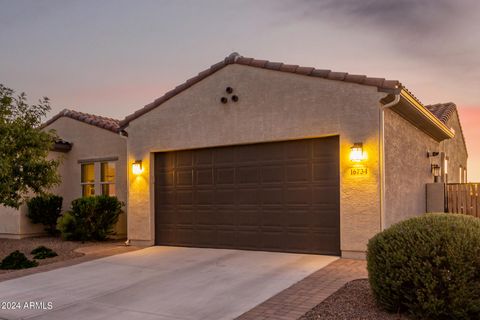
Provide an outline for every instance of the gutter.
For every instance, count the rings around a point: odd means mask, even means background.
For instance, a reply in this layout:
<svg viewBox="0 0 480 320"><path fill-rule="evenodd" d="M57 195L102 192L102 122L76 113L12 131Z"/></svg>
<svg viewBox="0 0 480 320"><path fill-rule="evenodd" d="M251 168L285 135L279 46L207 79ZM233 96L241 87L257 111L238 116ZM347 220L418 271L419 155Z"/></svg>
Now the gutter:
<svg viewBox="0 0 480 320"><path fill-rule="evenodd" d="M400 102L400 93L395 93L393 101L386 104L380 106L380 126L379 130L380 148L380 230L382 231L386 228L385 221L385 183L386 185L385 176L385 172L386 168L385 161L385 118L384 114L386 109L390 108L396 105Z"/></svg>
<svg viewBox="0 0 480 320"><path fill-rule="evenodd" d="M400 92L400 96L409 102L410 105L421 114L429 120L434 123L436 127L437 127L450 139L454 137L455 135L450 129L426 108L415 99L407 90L403 89Z"/></svg>

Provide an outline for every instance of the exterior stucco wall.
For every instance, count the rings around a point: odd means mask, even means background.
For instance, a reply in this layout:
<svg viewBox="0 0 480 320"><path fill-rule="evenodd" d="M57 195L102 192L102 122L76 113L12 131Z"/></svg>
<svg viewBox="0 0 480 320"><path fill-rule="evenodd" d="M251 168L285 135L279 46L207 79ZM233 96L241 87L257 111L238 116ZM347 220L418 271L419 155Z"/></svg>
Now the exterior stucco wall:
<svg viewBox="0 0 480 320"><path fill-rule="evenodd" d="M426 211L426 183L433 183L433 177L431 171L431 164L432 158L427 158L427 151L439 151L439 143L396 113L388 108L385 112L385 226L387 227L402 220L425 213Z"/></svg>
<svg viewBox="0 0 480 320"><path fill-rule="evenodd" d="M135 243L154 244L153 156L154 152L273 141L309 138L336 135L340 135L340 182L341 248L345 256L365 251L367 240L380 230L379 169L379 100L386 94L377 92L377 88L237 65L229 65L174 97L155 109L131 122L128 128L128 163L143 160L144 173L136 177L129 171L128 237ZM366 162L370 172L367 176L353 177L349 175L351 164L349 157L350 148L354 142L362 142L369 156ZM220 103L220 98L226 94L224 89L229 85L239 97L239 102Z"/></svg>
<svg viewBox="0 0 480 320"><path fill-rule="evenodd" d="M116 195L120 201L127 202L127 178L126 155L126 138L112 132L66 117L62 117L45 128L45 130L53 129L59 137L74 144L72 148L68 153L52 153L61 157L62 161L59 170L62 180L61 184L56 187L53 192L63 196L63 210L69 210L72 201L82 196L81 181L81 166L78 161L87 159L98 160L113 157L119 157L115 162L116 166ZM116 229L118 236L126 236L126 212L120 216ZM96 194L100 194L100 165L95 165L95 186Z"/></svg>
<svg viewBox="0 0 480 320"><path fill-rule="evenodd" d="M462 132L459 118L457 112L454 112L447 123L447 126L455 131L455 137L451 139L447 140L441 142L440 147L440 151L445 152L445 154L448 158L448 183L458 183L462 182L460 175L460 167L467 169L468 174L467 163L467 159L468 157L463 135L462 136Z"/></svg>

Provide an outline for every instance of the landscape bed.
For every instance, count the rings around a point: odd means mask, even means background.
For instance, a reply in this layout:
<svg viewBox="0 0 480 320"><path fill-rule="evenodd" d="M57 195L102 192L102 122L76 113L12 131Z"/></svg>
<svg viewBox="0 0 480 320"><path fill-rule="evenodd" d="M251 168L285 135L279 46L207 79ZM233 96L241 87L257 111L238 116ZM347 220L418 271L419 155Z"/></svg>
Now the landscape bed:
<svg viewBox="0 0 480 320"><path fill-rule="evenodd" d="M300 320L353 320L351 319L360 320L406 320L410 318L405 315L399 314L392 314L380 309L376 304L367 279L361 279L352 281L348 283L300 318Z"/></svg>

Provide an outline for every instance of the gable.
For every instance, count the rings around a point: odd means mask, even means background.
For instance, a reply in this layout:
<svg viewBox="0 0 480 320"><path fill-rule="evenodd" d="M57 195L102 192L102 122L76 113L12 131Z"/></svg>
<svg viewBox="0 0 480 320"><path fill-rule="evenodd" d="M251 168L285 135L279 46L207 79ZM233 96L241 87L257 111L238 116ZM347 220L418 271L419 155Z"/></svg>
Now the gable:
<svg viewBox="0 0 480 320"><path fill-rule="evenodd" d="M310 77L343 82L348 83L353 83L367 86L374 87L379 91L393 93L398 93L401 86L400 82L396 80L387 80L383 78L378 78L368 77L364 75L359 75L349 74L345 72L333 72L329 70L285 64L280 62L272 62L265 60L260 60L241 56L237 53L233 53L221 61L188 80L141 109L126 117L119 125L122 129L128 126L131 121L149 112L185 90L229 65L241 65L290 74L306 76Z"/></svg>

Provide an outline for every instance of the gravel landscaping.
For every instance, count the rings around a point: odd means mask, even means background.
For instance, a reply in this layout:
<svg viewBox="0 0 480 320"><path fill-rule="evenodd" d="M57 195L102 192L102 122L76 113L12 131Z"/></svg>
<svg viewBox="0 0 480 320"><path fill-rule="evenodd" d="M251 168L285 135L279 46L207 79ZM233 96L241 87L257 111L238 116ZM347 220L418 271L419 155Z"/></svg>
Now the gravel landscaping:
<svg viewBox="0 0 480 320"><path fill-rule="evenodd" d="M39 266L33 268L17 270L4 270L0 269L0 281L6 280L38 272L48 271L53 269L115 254L136 250L136 247L126 247L123 240L112 240L100 242L84 242L64 241L59 238L44 236L46 237L40 237L20 239L0 239L0 261L12 252L18 250L24 253L28 259L33 260L33 255L29 253L37 247L42 245L55 251L59 256L38 260Z"/></svg>
<svg viewBox="0 0 480 320"><path fill-rule="evenodd" d="M299 320L354 320L379 320L383 319L390 320L396 320L400 319L405 320L409 319L407 316L398 314L391 314L382 310L376 305L367 279L353 280L347 284L304 315Z"/></svg>

